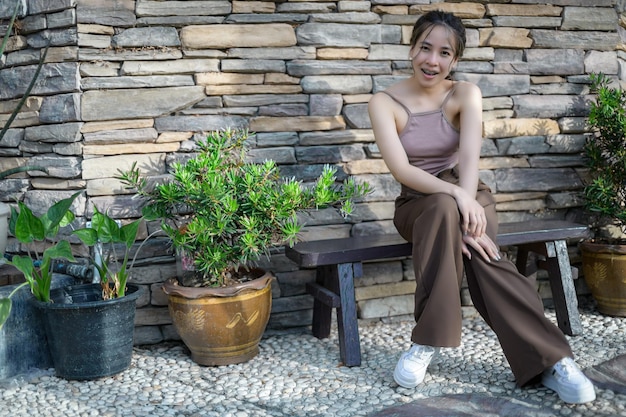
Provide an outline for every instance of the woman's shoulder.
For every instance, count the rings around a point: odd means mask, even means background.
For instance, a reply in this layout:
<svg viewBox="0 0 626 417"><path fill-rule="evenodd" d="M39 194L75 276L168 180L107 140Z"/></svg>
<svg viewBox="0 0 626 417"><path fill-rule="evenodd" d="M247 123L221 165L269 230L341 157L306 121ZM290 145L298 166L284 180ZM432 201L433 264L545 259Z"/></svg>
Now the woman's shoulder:
<svg viewBox="0 0 626 417"><path fill-rule="evenodd" d="M480 88L476 84L466 81L459 80L454 82L454 94L460 93L458 94L462 96L464 95L473 94L471 95L477 94L482 95Z"/></svg>
<svg viewBox="0 0 626 417"><path fill-rule="evenodd" d="M393 85L388 87L382 90L380 90L373 94L373 96L378 96L395 97L400 94L401 94L402 88L398 88L396 84Z"/></svg>
<svg viewBox="0 0 626 417"><path fill-rule="evenodd" d="M394 88L390 87L384 90L381 90L373 94L372 95L369 101L370 104L387 103L397 101L397 93Z"/></svg>

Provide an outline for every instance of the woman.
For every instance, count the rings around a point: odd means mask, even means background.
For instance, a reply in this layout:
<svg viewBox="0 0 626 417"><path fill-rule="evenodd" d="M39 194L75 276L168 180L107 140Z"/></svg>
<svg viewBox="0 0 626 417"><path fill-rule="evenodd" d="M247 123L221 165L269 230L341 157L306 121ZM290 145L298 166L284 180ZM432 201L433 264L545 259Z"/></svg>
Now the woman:
<svg viewBox="0 0 626 417"><path fill-rule="evenodd" d="M402 354L394 372L394 379L401 387L412 388L422 382L428 366L440 347L460 346L461 326L461 309L459 292L464 270L474 305L484 319L496 333L519 387L539 380L567 403L584 403L595 399L595 389L573 361L570 346L560 330L545 317L542 303L532 282L518 272L510 261L502 259L495 241L497 226L495 203L490 190L477 178L482 136L482 97L479 88L471 83L451 80L450 74L463 53L465 42L465 30L460 19L449 13L434 11L423 15L414 25L409 52L414 75L371 97L369 113L377 145L391 173L401 184L401 193L395 204L394 224L402 236L413 244L413 261L417 286L415 294L415 325L411 337L413 344L408 352Z"/></svg>

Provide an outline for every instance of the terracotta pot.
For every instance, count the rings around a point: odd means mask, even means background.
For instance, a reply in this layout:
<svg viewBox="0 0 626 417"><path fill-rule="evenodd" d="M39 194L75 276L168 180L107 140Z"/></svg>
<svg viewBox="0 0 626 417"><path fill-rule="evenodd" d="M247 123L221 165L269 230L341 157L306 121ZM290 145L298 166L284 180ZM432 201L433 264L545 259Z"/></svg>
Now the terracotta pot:
<svg viewBox="0 0 626 417"><path fill-rule="evenodd" d="M608 315L626 317L626 245L615 245L587 242L581 242L579 246L582 254L584 279L597 303L597 307L600 312Z"/></svg>
<svg viewBox="0 0 626 417"><path fill-rule="evenodd" d="M185 345L190 349L192 360L201 365L214 366L233 364L248 361L258 354L260 341L269 320L272 299L271 294L271 283L274 277L265 271L257 270L258 278L236 286L223 288L189 287L180 286L176 278L172 278L163 284L163 290L169 296L168 307L174 325Z"/></svg>

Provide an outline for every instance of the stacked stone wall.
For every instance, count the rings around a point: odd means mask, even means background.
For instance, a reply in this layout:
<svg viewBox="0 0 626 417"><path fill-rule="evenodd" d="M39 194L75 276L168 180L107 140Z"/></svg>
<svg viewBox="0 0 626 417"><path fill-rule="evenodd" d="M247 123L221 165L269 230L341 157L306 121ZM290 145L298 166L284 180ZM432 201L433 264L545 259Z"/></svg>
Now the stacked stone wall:
<svg viewBox="0 0 626 417"><path fill-rule="evenodd" d="M21 200L39 210L79 189L86 191L74 207L81 219L89 218L94 205L123 220L139 216L138 202L113 177L136 162L149 175L164 175L171 164L193 150L193 140L204 131L243 126L254 132L252 158L277 160L284 174L308 181L318 175L325 163L338 166L340 178L349 175L372 184L376 191L356 207L356 212L347 222L331 209L307 214L306 240L392 231L393 201L399 189L379 155L365 108L371 95L412 74L407 58L412 25L423 12L438 8L460 15L467 27L467 48L454 77L477 83L483 92L484 130L480 176L495 192L500 221L523 221L534 218L564 218L582 221L581 192L585 174L580 152L586 137L589 73L602 71L619 81L624 79L624 53L618 30L623 4L616 0L496 1L375 0L371 1L233 1L211 0L177 1L127 0L23 0L27 7L2 59L0 69L0 122L4 122L25 90L43 46L51 44L45 64L33 92L0 145L0 170L31 163L48 167L48 175L33 171L1 182L1 201ZM409 259L364 264L364 276L356 281L359 316L366 320L411 313L414 282ZM176 272L166 243L156 239L145 249L133 280L149 288L137 316L137 342L148 344L175 337L160 284ZM314 279L314 271L298 269L278 251L265 263L276 272L271 327L310 324L312 298L304 293L305 283ZM8 1L0 2L0 30L4 31L12 9ZM548 298L550 289L539 279L540 292ZM571 245L572 259L577 260L576 246ZM147 225L144 235L157 226ZM9 250L19 249L14 241Z"/></svg>

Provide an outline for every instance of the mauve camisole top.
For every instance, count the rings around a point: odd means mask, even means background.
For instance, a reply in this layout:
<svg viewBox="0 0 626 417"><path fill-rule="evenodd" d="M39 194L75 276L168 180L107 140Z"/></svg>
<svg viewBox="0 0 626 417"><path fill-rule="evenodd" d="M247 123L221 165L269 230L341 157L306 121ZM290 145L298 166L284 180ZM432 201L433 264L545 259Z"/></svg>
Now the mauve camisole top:
<svg viewBox="0 0 626 417"><path fill-rule="evenodd" d="M460 133L446 118L442 109L454 90L454 86L446 96L439 109L427 112L413 113L409 108L388 92L383 91L405 109L409 117L407 124L398 135L411 164L435 176L444 170L454 167L458 162L458 152Z"/></svg>

